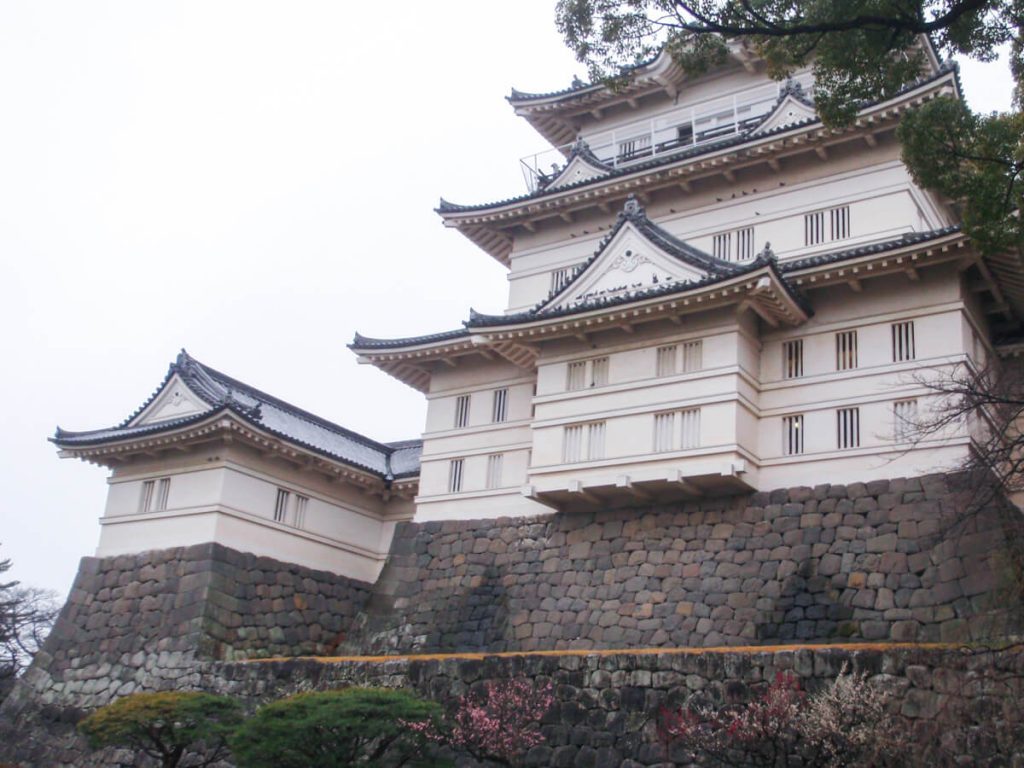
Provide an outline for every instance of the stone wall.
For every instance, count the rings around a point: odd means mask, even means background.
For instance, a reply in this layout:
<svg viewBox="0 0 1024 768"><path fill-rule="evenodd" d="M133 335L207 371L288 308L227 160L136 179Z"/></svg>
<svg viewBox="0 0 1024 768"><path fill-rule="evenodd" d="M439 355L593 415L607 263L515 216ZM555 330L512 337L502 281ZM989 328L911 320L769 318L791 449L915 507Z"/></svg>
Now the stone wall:
<svg viewBox="0 0 1024 768"><path fill-rule="evenodd" d="M195 686L195 663L204 660L333 653L368 595L369 586L346 578L232 550L214 543L124 556L83 559L67 601L29 676L46 703L59 701L65 706L96 706L115 696L141 690ZM4 704L5 710L15 707L25 686L18 687Z"/></svg>
<svg viewBox="0 0 1024 768"><path fill-rule="evenodd" d="M404 524L398 529L387 564L348 650L386 653L701 646L849 640L962 641L998 638L1021 631L1014 547L1018 512L994 508L962 519L945 475L848 485L821 485L643 510L633 509L515 519Z"/></svg>
<svg viewBox="0 0 1024 768"><path fill-rule="evenodd" d="M947 761L928 753L928 766L952 765L954 757L969 759L968 765L986 765L984 757L999 753L998 737L1019 727L1019 697L1024 694L1024 655L1017 648L1001 652L969 652L948 649L887 647L865 648L836 647L732 652L689 652L538 655L420 660L401 658L389 661L354 660L327 662L299 659L287 661L197 664L194 687L239 697L248 707L301 690L322 690L353 684L409 688L446 704L483 681L522 678L555 684L556 703L542 722L545 743L529 752L526 765L568 768L637 768L688 764L683 759L675 763L657 738L655 722L661 707L676 707L696 701L714 705L748 700L779 672L794 673L805 690L814 690L834 678L844 664L866 673L889 693L892 716L933 729L914 754L939 746ZM24 717L18 740L0 743L0 759L21 761L26 767L81 768L138 765L127 752L111 750L91 754L75 736L73 723L80 713L52 706ZM933 727L941 723L942 740Z"/></svg>

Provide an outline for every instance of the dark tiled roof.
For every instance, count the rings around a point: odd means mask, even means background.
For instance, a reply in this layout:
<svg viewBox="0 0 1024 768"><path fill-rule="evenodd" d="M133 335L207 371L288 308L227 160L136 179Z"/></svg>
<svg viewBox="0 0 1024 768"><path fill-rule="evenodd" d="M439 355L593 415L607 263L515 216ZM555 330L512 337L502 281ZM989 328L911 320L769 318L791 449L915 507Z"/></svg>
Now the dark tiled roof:
<svg viewBox="0 0 1024 768"><path fill-rule="evenodd" d="M465 338L471 334L465 328L461 328L437 333L405 338L391 339L382 339L369 337L356 333L352 343L348 345L351 350L370 349L385 349L393 347L401 347Z"/></svg>
<svg viewBox="0 0 1024 768"><path fill-rule="evenodd" d="M780 263L779 268L780 272L787 273L821 265L839 262L863 256L876 254L906 246L923 243L961 231L959 224L943 228L921 232L907 233L896 239L866 245L840 251L836 251Z"/></svg>
<svg viewBox="0 0 1024 768"><path fill-rule="evenodd" d="M481 204L457 204L441 198L438 207L434 210L439 214L482 211L552 195L594 184L602 183L610 179L648 170L746 143L754 139L762 139L795 129L820 124L820 118L810 118L793 124L783 125L755 135L752 135L763 122L758 122L741 133L724 139L695 147L680 148L643 162L614 168L603 176L582 180L552 189L541 187L527 194ZM954 62L945 62L934 75L916 81L892 96L885 99L864 104L862 108L867 109L942 78L951 72L955 74L958 91L960 90L958 65Z"/></svg>
<svg viewBox="0 0 1024 768"><path fill-rule="evenodd" d="M539 184L540 188L547 188L561 176L573 161L578 158L595 169L606 173L611 172L614 168L598 158L593 152L586 141L580 138L573 145L564 165L558 170L548 175L540 174Z"/></svg>
<svg viewBox="0 0 1024 768"><path fill-rule="evenodd" d="M570 279L559 289L551 292L547 298L537 304L530 311L536 313L550 311L545 309L559 297L565 295L607 248L625 225L631 224L651 243L668 254L687 264L707 273L709 277L736 274L743 269L737 265L717 258L700 250L677 238L648 219L644 209L639 204L634 195L629 195L623 209L619 214L615 225L601 240L598 247L588 259L576 267Z"/></svg>
<svg viewBox="0 0 1024 768"><path fill-rule="evenodd" d="M200 363L182 350L155 393L123 423L113 428L81 432L71 432L58 428L52 441L62 447L83 447L160 433L203 421L221 412L229 412L251 425L313 452L372 473L385 480L417 474L422 441L410 441L394 444L380 443L294 406ZM133 427L132 422L151 404L175 374L179 376L188 388L210 408L201 413Z"/></svg>

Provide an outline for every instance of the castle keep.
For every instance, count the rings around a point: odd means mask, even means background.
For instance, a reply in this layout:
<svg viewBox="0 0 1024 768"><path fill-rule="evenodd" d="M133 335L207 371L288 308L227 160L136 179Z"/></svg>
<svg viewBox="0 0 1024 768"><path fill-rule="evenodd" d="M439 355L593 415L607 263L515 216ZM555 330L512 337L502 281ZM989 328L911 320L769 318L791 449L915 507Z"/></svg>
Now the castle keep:
<svg viewBox="0 0 1024 768"><path fill-rule="evenodd" d="M912 426L936 404L922 377L985 364L1001 352L995 341L1024 315L1024 271L1015 259L983 258L960 231L952 203L916 186L902 163L895 131L902 114L937 96L961 97L956 70L933 56L923 79L883 102L864 105L848 129L826 129L815 115L809 71L775 83L748 49L735 43L724 65L690 78L665 54L634 70L623 89L581 84L551 94L512 92L508 102L551 147L523 162L527 193L491 204L439 204L440 219L508 268L509 298L504 315L468 314L461 328L391 340L357 334L349 347L358 358L426 395L428 408L420 439L383 444L311 414L181 353L151 397L116 427L53 436L61 454L110 467L110 488L96 557L86 559L50 642L2 711L26 733L21 760L84 761L63 711L90 708L135 690L191 686L258 696L275 687L237 661L269 656L622 650L613 665L643 697L684 685L675 661L637 662L630 650L845 642L948 643L1002 639L1020 632L1007 543L1017 534L1012 510L997 506L958 521L963 500L946 476L966 458L981 425L960 424L920 440ZM381 669L358 666L323 673L298 665L281 672L280 687L381 679ZM584 655L538 671L590 691L599 671ZM611 735L606 766L653 764L658 758ZM456 673L402 667L392 680L435 690ZM761 660L728 673L747 683L793 663ZM800 656L808 675L832 674L837 655ZM876 649L868 662L902 676L909 661ZM935 688L912 681L914 717L934 704ZM578 756L584 746L563 722L551 735ZM939 670L945 663L937 651L919 664ZM617 677L615 707L628 708Z"/></svg>

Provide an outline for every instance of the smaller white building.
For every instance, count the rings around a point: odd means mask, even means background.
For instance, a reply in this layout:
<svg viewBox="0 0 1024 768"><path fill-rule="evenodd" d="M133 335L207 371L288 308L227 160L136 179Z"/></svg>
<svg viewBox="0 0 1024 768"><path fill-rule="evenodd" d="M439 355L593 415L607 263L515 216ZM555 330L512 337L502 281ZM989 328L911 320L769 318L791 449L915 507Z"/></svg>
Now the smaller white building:
<svg viewBox="0 0 1024 768"><path fill-rule="evenodd" d="M417 490L421 441L382 444L295 407L199 363L183 350L152 397L119 426L86 432L58 431L53 439L63 457L81 458L112 469L97 557L211 542L367 582L375 581L387 555L395 523L413 517L413 498Z"/></svg>

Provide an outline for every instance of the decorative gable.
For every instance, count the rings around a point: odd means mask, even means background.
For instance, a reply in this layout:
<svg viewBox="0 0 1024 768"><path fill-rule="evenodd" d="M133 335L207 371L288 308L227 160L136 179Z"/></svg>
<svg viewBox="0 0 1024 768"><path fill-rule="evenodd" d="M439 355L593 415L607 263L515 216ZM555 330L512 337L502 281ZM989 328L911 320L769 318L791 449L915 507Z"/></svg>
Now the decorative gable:
<svg viewBox="0 0 1024 768"><path fill-rule="evenodd" d="M178 374L174 374L164 386L160 392L146 408L132 420L130 426L138 426L190 416L210 410L210 406L190 390Z"/></svg>
<svg viewBox="0 0 1024 768"><path fill-rule="evenodd" d="M544 190L552 190L606 175L610 171L610 167L600 161L591 151L588 144L580 138L572 147L567 164L551 181L544 185Z"/></svg>
<svg viewBox="0 0 1024 768"><path fill-rule="evenodd" d="M798 83L788 82L781 93L780 98L775 107L750 134L754 136L766 133L776 129L798 124L817 117L813 105L803 93L802 86Z"/></svg>
<svg viewBox="0 0 1024 768"><path fill-rule="evenodd" d="M585 268L546 309L550 310L571 308L636 292L641 292L669 284L682 284L701 281L708 276L708 271L682 252L679 244L673 247L666 232L656 239L650 235L654 227L646 219L638 203L632 198L627 204L617 227Z"/></svg>

